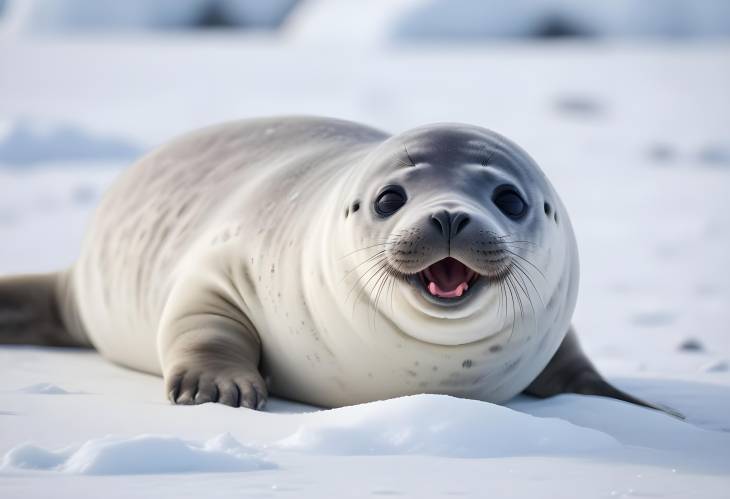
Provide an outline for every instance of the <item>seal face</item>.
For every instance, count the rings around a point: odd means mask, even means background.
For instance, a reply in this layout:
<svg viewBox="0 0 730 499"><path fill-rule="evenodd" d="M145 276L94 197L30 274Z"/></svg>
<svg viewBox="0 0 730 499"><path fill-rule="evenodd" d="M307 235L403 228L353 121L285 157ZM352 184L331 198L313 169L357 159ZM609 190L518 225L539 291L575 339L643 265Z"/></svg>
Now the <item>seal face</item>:
<svg viewBox="0 0 730 499"><path fill-rule="evenodd" d="M557 218L557 210L564 210L557 195L533 160L521 149L501 136L477 127L447 124L423 127L389 139L371 153L349 191L366 209L347 215L344 224L349 260L359 281L375 295L373 301L398 300L394 312L383 311L406 334L428 343L446 346L468 344L510 331L511 341L530 334L539 339L545 332L538 322L554 319L555 305L560 304L562 322L572 314L572 300L550 299L557 292L574 296L577 280L577 251L567 215Z"/></svg>

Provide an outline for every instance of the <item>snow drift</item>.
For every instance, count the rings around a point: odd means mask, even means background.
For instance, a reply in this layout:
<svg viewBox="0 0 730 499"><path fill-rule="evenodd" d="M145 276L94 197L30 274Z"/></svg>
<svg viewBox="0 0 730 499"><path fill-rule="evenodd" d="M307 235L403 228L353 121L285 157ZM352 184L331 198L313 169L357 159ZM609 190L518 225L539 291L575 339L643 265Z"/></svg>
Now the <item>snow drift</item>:
<svg viewBox="0 0 730 499"><path fill-rule="evenodd" d="M528 455L569 454L610 449L619 445L612 437L597 431L580 427L558 419L533 417L499 405L441 395L418 395L376 402L318 413L293 434L277 443L277 448L320 454L343 455L396 455L415 454L448 457L463 457L478 458Z"/></svg>
<svg viewBox="0 0 730 499"><path fill-rule="evenodd" d="M187 441L170 436L144 435L128 438L109 436L90 440L77 447L68 447L53 451L27 444L15 447L6 454L1 469L19 468L23 469L50 470L73 474L102 475L152 474L194 472L239 472L274 468L275 465L258 457L254 451L243 446L229 434L222 434L203 443Z"/></svg>

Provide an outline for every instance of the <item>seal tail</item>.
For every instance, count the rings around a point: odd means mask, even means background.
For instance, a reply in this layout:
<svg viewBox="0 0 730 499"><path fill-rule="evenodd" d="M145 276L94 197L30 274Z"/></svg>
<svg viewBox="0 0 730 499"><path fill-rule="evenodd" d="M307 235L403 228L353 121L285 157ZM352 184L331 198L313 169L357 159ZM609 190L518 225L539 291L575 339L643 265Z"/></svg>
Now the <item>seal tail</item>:
<svg viewBox="0 0 730 499"><path fill-rule="evenodd" d="M0 344L21 345L36 345L66 347L88 347L92 346L81 325L69 285L69 274L66 272L56 273L0 277Z"/></svg>

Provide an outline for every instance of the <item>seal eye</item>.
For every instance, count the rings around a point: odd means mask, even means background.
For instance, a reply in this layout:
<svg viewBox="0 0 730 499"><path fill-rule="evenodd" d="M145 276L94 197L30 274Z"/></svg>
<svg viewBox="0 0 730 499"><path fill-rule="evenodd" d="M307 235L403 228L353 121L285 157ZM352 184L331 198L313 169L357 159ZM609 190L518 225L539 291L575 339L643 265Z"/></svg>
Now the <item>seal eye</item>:
<svg viewBox="0 0 730 499"><path fill-rule="evenodd" d="M526 203L516 191L510 188L507 188L496 193L492 200L498 208L506 215L511 218L516 219L520 218L525 214L527 207Z"/></svg>
<svg viewBox="0 0 730 499"><path fill-rule="evenodd" d="M390 216L401 208L406 203L406 195L402 188L398 186L388 186L378 196L375 203L375 211L382 216Z"/></svg>

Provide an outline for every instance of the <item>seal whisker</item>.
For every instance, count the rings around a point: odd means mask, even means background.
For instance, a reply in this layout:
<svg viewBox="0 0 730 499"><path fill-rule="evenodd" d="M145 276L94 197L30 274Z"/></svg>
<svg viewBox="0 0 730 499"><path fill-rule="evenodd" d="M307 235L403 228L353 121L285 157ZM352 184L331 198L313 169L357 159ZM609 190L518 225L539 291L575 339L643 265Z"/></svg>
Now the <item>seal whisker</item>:
<svg viewBox="0 0 730 499"><path fill-rule="evenodd" d="M511 329L510 334L508 338L507 343L511 341L513 335L517 317L517 304L515 296L516 291L511 284L510 280L505 277L502 281L505 285L508 292L509 292L512 309L512 318Z"/></svg>
<svg viewBox="0 0 730 499"><path fill-rule="evenodd" d="M537 246L534 242L525 240L506 240L506 236L503 236L494 241L491 242L494 244L524 244L532 246Z"/></svg>
<svg viewBox="0 0 730 499"><path fill-rule="evenodd" d="M512 263L519 272L525 277L535 291L544 309L545 307L545 303L541 293L534 283L534 282L524 267L517 261L513 261Z"/></svg>
<svg viewBox="0 0 730 499"><path fill-rule="evenodd" d="M387 258L384 256L378 260L373 263L365 272L356 279L354 285L350 291L351 293L354 289L360 282L363 279L371 272L375 269L373 274L363 283L363 289L378 272L381 266L383 265Z"/></svg>
<svg viewBox="0 0 730 499"><path fill-rule="evenodd" d="M535 242L526 240L509 240L507 239L516 235L511 233L500 235L492 231L486 231L486 234L491 235L493 240L489 244L522 244L535 247L539 247Z"/></svg>
<svg viewBox="0 0 730 499"><path fill-rule="evenodd" d="M547 279L543 272L537 266L527 259L515 252L508 249L504 249L501 251L504 251L516 257L525 262L539 272L543 279L547 280Z"/></svg>
<svg viewBox="0 0 730 499"><path fill-rule="evenodd" d="M375 292L374 302L372 302L373 306L372 308L373 316L372 315L373 321L372 323L374 331L376 329L378 305L382 291L384 286L388 280L388 270L387 265L380 269L380 273L381 275L373 286L373 290L378 289Z"/></svg>
<svg viewBox="0 0 730 499"><path fill-rule="evenodd" d="M520 246L521 242L517 241L505 241L503 242L496 242L490 243L494 246L500 247L502 250L501 246L505 246L505 247L517 249L530 252L535 252L539 250L536 246L528 242L521 243L524 244L530 244L527 246Z"/></svg>
<svg viewBox="0 0 730 499"><path fill-rule="evenodd" d="M406 154L406 156L410 164L405 165L408 166L412 166L410 167L416 166L416 165L411 156L410 155L410 154L405 143L403 143L404 150Z"/></svg>
<svg viewBox="0 0 730 499"><path fill-rule="evenodd" d="M389 244L394 244L398 241L392 241L393 239L401 236L406 229L401 229L401 230L371 245L356 249L341 256L340 259L343 259L355 253L376 247L382 246L386 246Z"/></svg>
<svg viewBox="0 0 730 499"><path fill-rule="evenodd" d="M497 290L498 294L497 299L497 306L496 313L499 317L500 314L501 316L502 304L501 285L500 284L497 280L489 279L488 282L490 286L495 286Z"/></svg>
<svg viewBox="0 0 730 499"><path fill-rule="evenodd" d="M387 250L381 250L369 257L362 262L354 266L353 268L346 271L343 277L343 280L353 272L359 268L361 266L369 262L378 257L381 257L385 255L386 251Z"/></svg>
<svg viewBox="0 0 730 499"><path fill-rule="evenodd" d="M345 301L346 303L348 301L352 293L358 285L362 279L363 279L374 269L385 262L387 258L382 256L381 259L377 261L366 270L362 275L358 277L346 296ZM354 300L353 305L353 316L355 307L363 291L367 286L374 276L378 274L378 270L376 270L375 273L370 276L360 289Z"/></svg>
<svg viewBox="0 0 730 499"><path fill-rule="evenodd" d="M526 284L523 277L519 274L515 272L511 272L511 275L522 290L532 312L533 332L537 332L537 316L532 299ZM513 268L517 269L517 265Z"/></svg>
<svg viewBox="0 0 730 499"><path fill-rule="evenodd" d="M508 281L512 284L519 307L520 311L520 318L521 322L524 321L524 305L523 300L520 294L520 289L514 278L513 274L510 270L506 277Z"/></svg>
<svg viewBox="0 0 730 499"><path fill-rule="evenodd" d="M383 246L387 246L388 243L389 245L389 240L384 240L384 241L360 248L347 253L341 256L340 259L343 259L356 253L370 249L376 247Z"/></svg>
<svg viewBox="0 0 730 499"><path fill-rule="evenodd" d="M508 304L507 299L508 299L506 287L504 283L500 278L499 283L500 290L503 297L503 309L504 315L503 320L503 324L507 324L509 315L508 308Z"/></svg>
<svg viewBox="0 0 730 499"><path fill-rule="evenodd" d="M511 271L509 277L513 279L514 284L520 289L526 298L529 298L529 292L524 282L519 279L519 275ZM534 308L531 307L534 316L535 311ZM530 303L531 306L533 305Z"/></svg>
<svg viewBox="0 0 730 499"><path fill-rule="evenodd" d="M397 282L398 278L394 271L391 275L390 287L389 292L389 300L390 310L392 314L393 312L393 295L395 290L395 286Z"/></svg>

